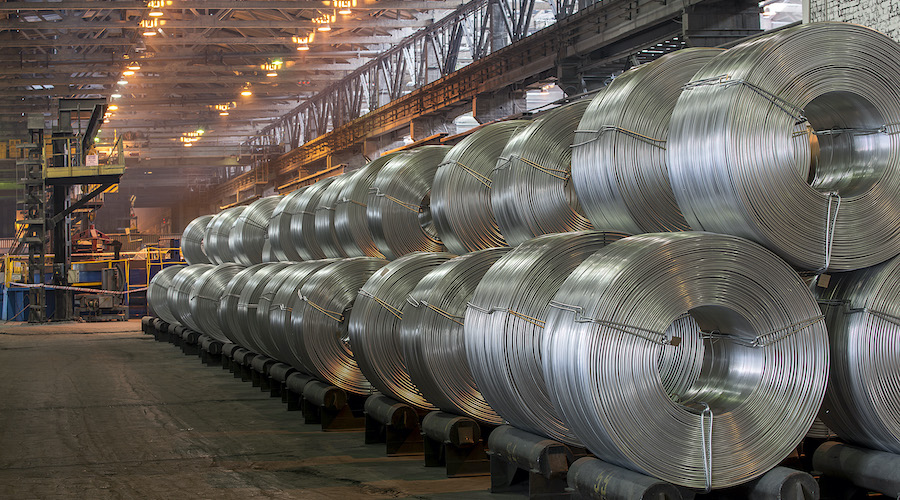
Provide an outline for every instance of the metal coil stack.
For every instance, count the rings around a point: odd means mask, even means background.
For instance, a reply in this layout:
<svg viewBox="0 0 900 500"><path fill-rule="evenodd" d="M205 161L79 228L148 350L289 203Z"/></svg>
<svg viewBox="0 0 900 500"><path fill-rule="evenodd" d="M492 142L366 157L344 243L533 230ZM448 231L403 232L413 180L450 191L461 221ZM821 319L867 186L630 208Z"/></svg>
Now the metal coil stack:
<svg viewBox="0 0 900 500"><path fill-rule="evenodd" d="M235 261L229 243L229 237L232 229L240 214L247 208L243 206L239 206L224 210L215 215L207 227L204 239L204 250L211 264L222 264Z"/></svg>
<svg viewBox="0 0 900 500"><path fill-rule="evenodd" d="M315 228L315 237L326 258L344 258L348 257L339 240L335 228L335 212L337 203L344 188L362 171L357 171L337 176L323 192L316 207L314 220Z"/></svg>
<svg viewBox="0 0 900 500"><path fill-rule="evenodd" d="M302 187L282 197L273 211L268 227L268 240L276 261L299 261L303 259L297 250L297 246L291 238L291 227L295 218L302 217L302 212L305 207L301 206L302 195L306 187Z"/></svg>
<svg viewBox="0 0 900 500"><path fill-rule="evenodd" d="M199 327L198 331L222 342L228 342L229 338L223 333L218 312L219 305L222 300L227 286L230 280L241 271L246 268L240 264L227 263L213 267L198 277L191 289L189 300L190 315Z"/></svg>
<svg viewBox="0 0 900 500"><path fill-rule="evenodd" d="M250 347L248 339L243 305L241 299L244 292L264 281L266 276L288 265L284 263L265 263L254 265L240 271L227 284L218 307L219 325L224 335L233 343L246 347Z"/></svg>
<svg viewBox="0 0 900 500"><path fill-rule="evenodd" d="M465 314L465 343L468 360L479 389L490 406L506 420L516 427L574 445L579 442L559 417L551 402L544 382L540 348L550 301L570 272L591 254L626 235L618 233L585 231L541 236L523 243L498 260L487 272L476 288Z"/></svg>
<svg viewBox="0 0 900 500"><path fill-rule="evenodd" d="M696 48L680 50L629 70L618 77L602 92L595 96L580 123L573 143L572 164L572 178L575 190L587 216L596 227L614 229L633 233L689 230L688 225L678 207L670 184L666 156L666 144L672 112L684 85L708 62L723 51L719 49Z"/></svg>
<svg viewBox="0 0 900 500"><path fill-rule="evenodd" d="M171 285L168 290L167 297L168 307L172 314L179 324L198 332L203 332L191 313L190 306L190 299L192 288L196 281L206 272L216 267L211 264L196 264L183 267L172 277Z"/></svg>
<svg viewBox="0 0 900 500"><path fill-rule="evenodd" d="M273 211L280 201L280 196L270 196L258 200L248 205L236 220L232 229L229 234L229 246L235 262L247 266L264 262L263 256L268 236L268 227Z"/></svg>
<svg viewBox="0 0 900 500"><path fill-rule="evenodd" d="M362 374L353 356L347 331L348 317L359 290L370 276L387 264L386 260L367 257L357 257L341 260L328 265L312 274L294 297L290 305L292 312L291 322L295 345L295 353L301 358L303 370L349 392L357 394L368 394L372 392L372 387Z"/></svg>
<svg viewBox="0 0 900 500"><path fill-rule="evenodd" d="M460 254L486 248L507 246L491 208L491 194L492 178L497 161L510 138L529 122L520 119L487 125L470 134L448 151L437 171L433 183L431 199L432 215L441 240L451 253Z"/></svg>
<svg viewBox="0 0 900 500"><path fill-rule="evenodd" d="M358 257L367 256L381 258L385 257L376 245L367 220L367 197L369 190L379 173L395 154L387 154L372 161L355 173L342 190L335 204L334 223L337 238L342 248L348 257Z"/></svg>
<svg viewBox="0 0 900 500"><path fill-rule="evenodd" d="M545 113L515 134L506 145L496 165L490 190L491 206L501 232L509 246L515 246L538 235L572 231L589 230L593 227L582 211L571 181L572 144L578 124L590 101L582 100L565 105Z"/></svg>
<svg viewBox="0 0 900 500"><path fill-rule="evenodd" d="M302 260L311 260L322 259L326 257L320 246L316 236L315 225L316 208L324 192L336 178L332 177L324 179L305 188L296 201L296 208L298 216L292 218L290 229L290 240Z"/></svg>
<svg viewBox="0 0 900 500"><path fill-rule="evenodd" d="M441 252L445 250L436 230L431 211L431 190L436 171L450 147L446 146L422 146L395 155L379 172L367 196L367 219L376 247L388 259L392 260L403 255L417 251Z"/></svg>
<svg viewBox="0 0 900 500"><path fill-rule="evenodd" d="M696 74L679 97L672 116L666 154L670 179L679 206L692 229L739 235L757 241L801 269L846 271L875 265L900 253L900 88L900 44L875 31L856 25L836 23L813 23L787 29L741 44L716 56Z"/></svg>
<svg viewBox="0 0 900 500"><path fill-rule="evenodd" d="M412 381L404 358L399 335L400 324L405 311L409 308L406 298L424 276L436 267L454 257L447 253L415 252L393 261L371 276L360 290L349 319L348 332L355 360L363 374L374 387L387 396L425 410L437 409L422 394Z"/></svg>
<svg viewBox="0 0 900 500"><path fill-rule="evenodd" d="M833 275L820 303L826 318L830 342L832 369L823 405L819 415L823 422L843 439L874 449L900 454L900 257L896 257L880 265L851 273Z"/></svg>
<svg viewBox="0 0 900 500"><path fill-rule="evenodd" d="M192 220L186 227L182 235L180 245L182 258L189 264L206 264L211 263L204 250L204 239L206 234L206 230L213 217L212 215L203 215Z"/></svg>
<svg viewBox="0 0 900 500"><path fill-rule="evenodd" d="M451 259L430 271L409 294L400 327L400 344L410 377L425 399L444 411L468 416L488 424L499 425L504 421L488 404L478 389L466 356L463 322L466 306L484 275L493 264L508 252L510 248L494 248L474 252Z"/></svg>
<svg viewBox="0 0 900 500"><path fill-rule="evenodd" d="M165 322L172 324L178 324L179 322L170 308L167 296L175 275L182 269L186 267L182 265L174 265L165 268L156 273L151 280L148 286L147 295L147 301L153 313Z"/></svg>
<svg viewBox="0 0 900 500"><path fill-rule="evenodd" d="M824 319L805 283L790 266L760 245L731 235L687 233L654 233L622 239L595 253L574 270L555 296L546 321L542 353L544 378L557 410L588 449L603 460L686 487L712 489L741 484L759 476L778 464L793 450L811 426L823 398L829 363ZM671 333L672 324L688 314L698 323L703 350L702 368L691 384L663 387L659 360L667 346L679 347L681 339Z"/></svg>

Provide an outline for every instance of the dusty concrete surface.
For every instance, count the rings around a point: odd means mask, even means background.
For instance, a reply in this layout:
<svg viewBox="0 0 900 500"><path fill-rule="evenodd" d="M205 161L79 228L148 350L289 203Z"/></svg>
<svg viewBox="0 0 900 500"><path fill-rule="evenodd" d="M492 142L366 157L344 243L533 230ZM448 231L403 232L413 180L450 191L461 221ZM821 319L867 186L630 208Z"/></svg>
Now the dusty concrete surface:
<svg viewBox="0 0 900 500"><path fill-rule="evenodd" d="M90 498L157 499L229 499L266 498L341 499L372 498L505 499L522 497L489 494L487 477L446 479L442 469L424 468L421 457L386 458L383 445L364 445L362 432L322 433L319 426L304 425L299 412L287 412L283 404L218 368L207 367L168 343L158 343L140 332L140 321L92 324L76 323L35 326L16 324L0 325L0 378L3 389L0 401L0 499Z"/></svg>

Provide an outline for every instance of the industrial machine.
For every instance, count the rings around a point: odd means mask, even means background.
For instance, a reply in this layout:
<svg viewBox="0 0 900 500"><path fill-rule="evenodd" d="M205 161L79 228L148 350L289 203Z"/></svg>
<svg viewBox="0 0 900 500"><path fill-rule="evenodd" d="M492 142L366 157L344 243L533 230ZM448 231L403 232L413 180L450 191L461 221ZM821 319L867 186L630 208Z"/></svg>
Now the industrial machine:
<svg viewBox="0 0 900 500"><path fill-rule="evenodd" d="M128 306L124 299L126 295L119 293L81 293L75 295L75 306L74 313L76 317L86 321L123 321L127 319ZM122 292L125 288L125 280L122 272L118 266L101 270L101 289L112 292Z"/></svg>

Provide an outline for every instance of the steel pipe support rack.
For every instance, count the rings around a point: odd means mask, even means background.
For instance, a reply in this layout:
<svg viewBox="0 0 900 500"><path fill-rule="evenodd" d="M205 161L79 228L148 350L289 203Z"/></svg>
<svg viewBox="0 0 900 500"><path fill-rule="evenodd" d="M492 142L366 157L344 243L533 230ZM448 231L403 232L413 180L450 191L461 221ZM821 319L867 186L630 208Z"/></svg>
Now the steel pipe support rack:
<svg viewBox="0 0 900 500"><path fill-rule="evenodd" d="M813 456L813 466L816 471L820 472L825 476L835 477L847 481L860 488L880 493L895 499L900 498L900 455L861 448L833 441L829 441L821 445L815 452Z"/></svg>
<svg viewBox="0 0 900 500"><path fill-rule="evenodd" d="M484 426L470 418L440 411L432 411L422 419L421 428L426 467L445 467L447 477L458 477L484 475L490 475L490 462L486 452L485 439L494 426Z"/></svg>
<svg viewBox="0 0 900 500"><path fill-rule="evenodd" d="M342 389L319 381L314 380L306 384L303 389L302 398L304 420L308 424L320 423L323 431L338 431L357 430L365 428L365 420L362 414L363 401L361 396L349 393Z"/></svg>
<svg viewBox="0 0 900 500"><path fill-rule="evenodd" d="M583 449L573 448L560 442L526 432L508 425L502 425L493 430L488 439L488 454L490 458L491 492L495 493L510 492L526 492L529 499L572 498L572 491L568 489L567 474L570 466L577 457L587 455Z"/></svg>
<svg viewBox="0 0 900 500"><path fill-rule="evenodd" d="M219 365L221 361L222 348L223 344L222 342L205 335L199 336L200 356L202 363L212 366L214 364Z"/></svg>
<svg viewBox="0 0 900 500"><path fill-rule="evenodd" d="M576 498L598 500L685 500L680 488L670 483L604 462L592 457L583 457L572 463L567 472L567 483Z"/></svg>
<svg viewBox="0 0 900 500"><path fill-rule="evenodd" d="M175 334L180 336L182 340L181 343L181 350L186 355L196 355L203 359L203 354L200 345L200 334L188 328L182 327L176 327Z"/></svg>
<svg viewBox="0 0 900 500"><path fill-rule="evenodd" d="M420 428L420 422L423 414L408 404L398 402L381 394L377 393L368 397L365 401L365 444L376 444L385 443L387 456L417 455L424 453L423 446L424 441Z"/></svg>
<svg viewBox="0 0 900 500"><path fill-rule="evenodd" d="M241 349L239 345L232 343L226 343L222 345L221 364L223 370L231 370L234 353L237 349Z"/></svg>
<svg viewBox="0 0 900 500"><path fill-rule="evenodd" d="M286 387L286 381L288 377L297 371L296 369L286 363L276 362L269 368L268 375L268 382L270 389L270 397L280 397L284 403L287 403L286 396L287 392Z"/></svg>
<svg viewBox="0 0 900 500"><path fill-rule="evenodd" d="M288 411L304 410L302 397L305 386L309 383L315 380L315 377L296 371L287 376L285 382L285 389L281 400L286 403ZM304 412L304 419L306 419L306 415Z"/></svg>
<svg viewBox="0 0 900 500"><path fill-rule="evenodd" d="M256 356L251 360L250 367L251 382L253 387L259 387L262 392L266 392L270 391L269 376L270 367L275 364L277 360L260 354Z"/></svg>

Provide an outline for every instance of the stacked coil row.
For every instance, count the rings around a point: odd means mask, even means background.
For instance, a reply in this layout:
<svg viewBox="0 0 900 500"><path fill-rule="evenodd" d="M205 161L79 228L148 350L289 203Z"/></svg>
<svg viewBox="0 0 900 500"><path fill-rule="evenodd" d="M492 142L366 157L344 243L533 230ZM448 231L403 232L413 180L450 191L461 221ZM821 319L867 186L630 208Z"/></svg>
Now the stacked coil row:
<svg viewBox="0 0 900 500"><path fill-rule="evenodd" d="M300 264L217 270L237 258L227 243L241 214L234 208L210 219L202 246L210 262L161 273L151 285L150 303L162 318L252 348L357 395L378 390L423 409L437 408L494 424L504 422L565 442L582 444L604 460L687 487L713 490L747 482L778 464L810 430L816 416L843 439L896 453L900 448L900 341L900 285L900 114L900 45L861 26L827 23L788 28L727 50L683 50L629 70L588 103L577 102L540 115L533 122L499 122L476 130L450 149L428 146L401 153L352 173L314 184L274 202L266 234L278 260L307 260ZM818 303L793 267L817 272L862 269L830 280ZM218 325L202 304L219 293L238 297L220 301Z"/></svg>

